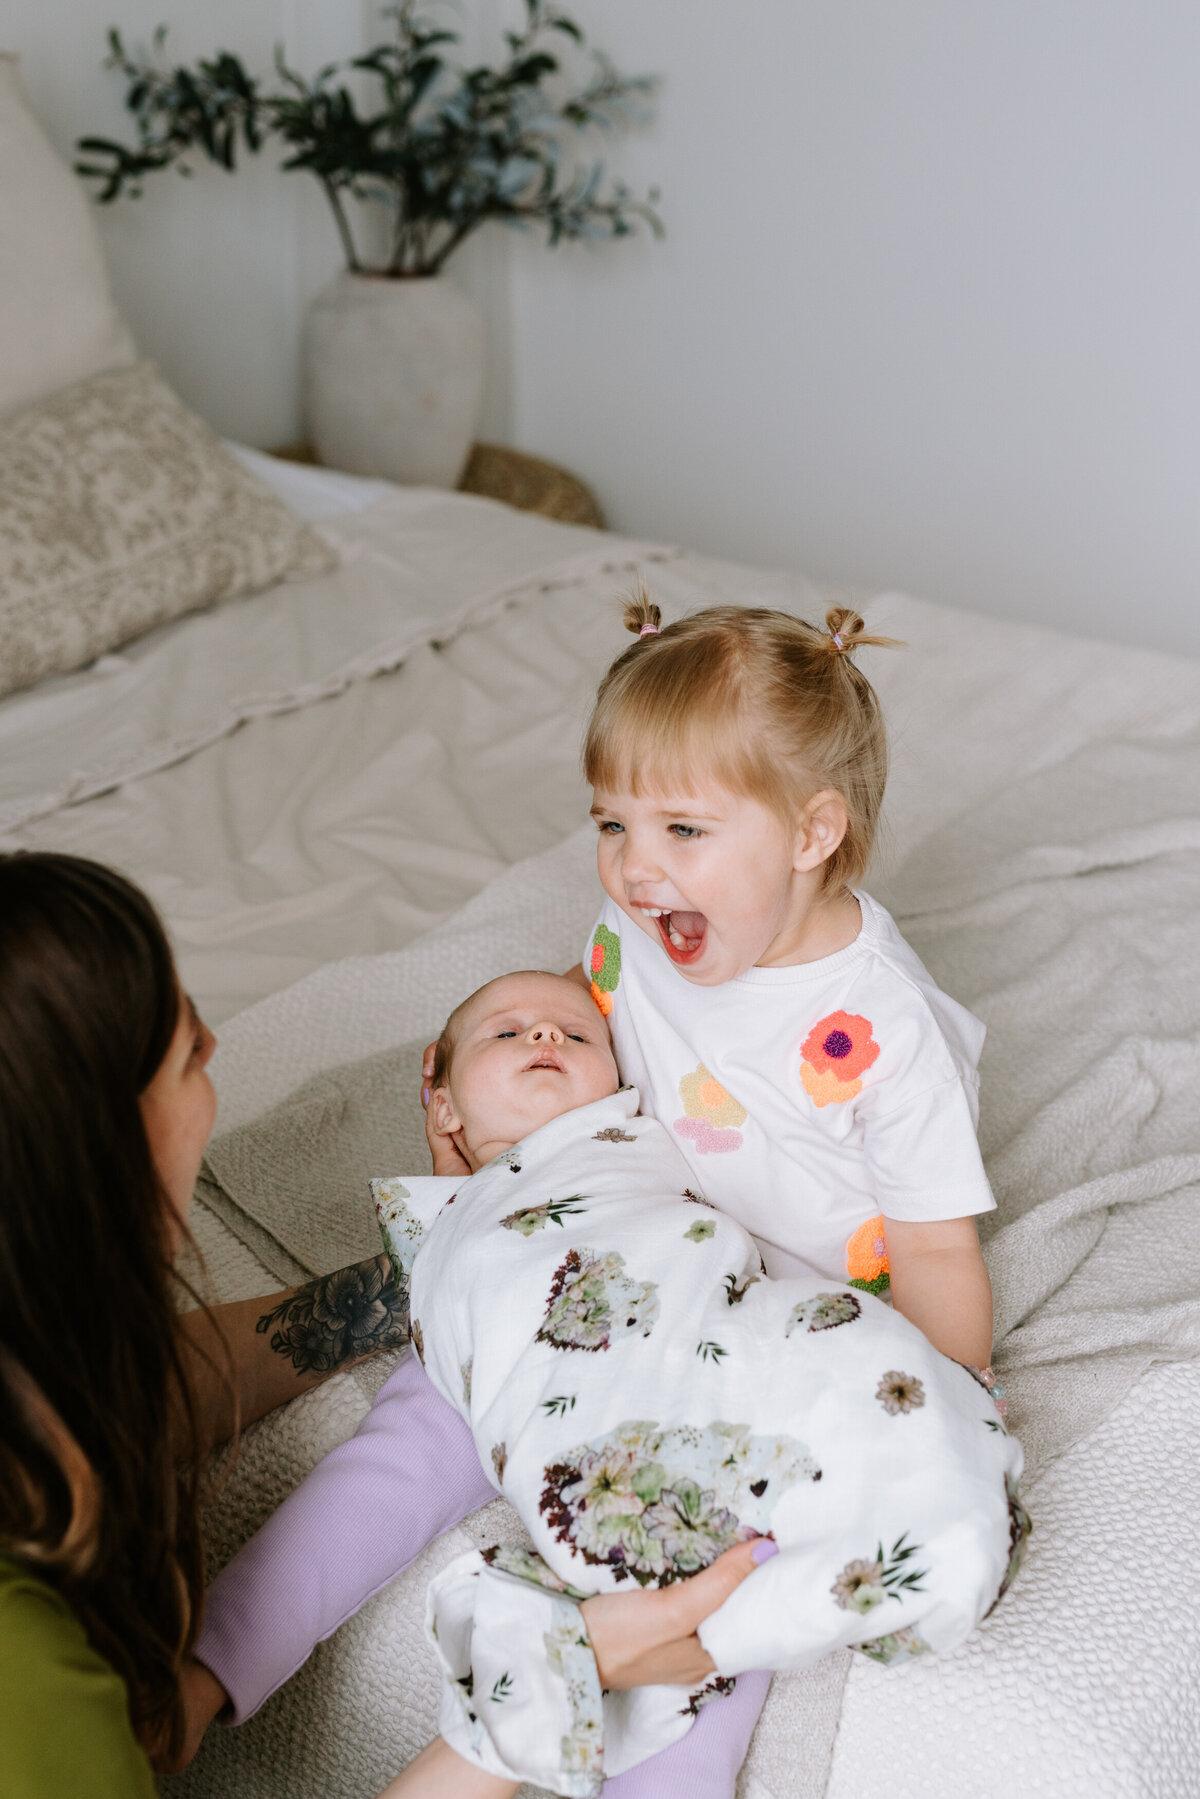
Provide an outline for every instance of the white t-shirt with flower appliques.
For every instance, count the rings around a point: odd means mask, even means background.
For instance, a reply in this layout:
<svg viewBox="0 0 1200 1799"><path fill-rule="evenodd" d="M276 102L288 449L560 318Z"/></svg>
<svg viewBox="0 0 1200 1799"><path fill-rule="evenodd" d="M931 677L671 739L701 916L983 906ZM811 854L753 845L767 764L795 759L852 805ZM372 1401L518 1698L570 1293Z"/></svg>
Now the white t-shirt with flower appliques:
<svg viewBox="0 0 1200 1799"><path fill-rule="evenodd" d="M755 969L712 988L689 983L655 942L608 900L584 952L595 999L609 1019L622 1078L640 1089L644 1108L673 1132L704 1196L742 1223L758 1241L768 1273L777 1277L808 1269L879 1292L888 1286L882 1217L921 1223L978 1214L995 1207L977 1144L978 1060L986 1030L979 1020L938 988L883 906L856 890L862 913L861 933L850 947L812 963Z"/></svg>

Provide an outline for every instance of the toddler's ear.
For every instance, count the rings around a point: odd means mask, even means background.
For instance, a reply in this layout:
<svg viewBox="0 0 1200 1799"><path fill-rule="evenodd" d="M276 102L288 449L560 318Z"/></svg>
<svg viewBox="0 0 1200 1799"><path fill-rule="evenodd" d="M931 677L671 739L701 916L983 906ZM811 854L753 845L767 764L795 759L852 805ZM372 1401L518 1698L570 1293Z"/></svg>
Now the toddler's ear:
<svg viewBox="0 0 1200 1799"><path fill-rule="evenodd" d="M429 1114L434 1132L439 1135L451 1136L462 1129L462 1123L454 1108L449 1090L443 1086L433 1089L429 1105Z"/></svg>
<svg viewBox="0 0 1200 1799"><path fill-rule="evenodd" d="M813 796L804 808L796 836L793 866L799 871L807 871L817 867L831 856L844 839L849 824L845 799L836 790L822 790Z"/></svg>

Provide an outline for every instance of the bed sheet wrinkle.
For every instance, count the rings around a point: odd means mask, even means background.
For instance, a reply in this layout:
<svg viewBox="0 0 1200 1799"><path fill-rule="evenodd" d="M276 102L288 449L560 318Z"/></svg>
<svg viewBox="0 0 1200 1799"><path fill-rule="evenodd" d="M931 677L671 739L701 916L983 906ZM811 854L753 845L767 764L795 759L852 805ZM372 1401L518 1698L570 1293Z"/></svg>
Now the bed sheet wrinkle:
<svg viewBox="0 0 1200 1799"><path fill-rule="evenodd" d="M139 638L102 665L12 696L0 706L0 830L14 831L30 820L192 755L249 720L307 706L402 662L418 644L452 639L456 632L497 613L511 597L539 589L542 577L565 585L603 566L629 571L637 561L671 552L520 514L485 500L393 488L385 499L323 522L320 529L338 552L341 565L330 575L284 583L209 613L200 612Z"/></svg>
<svg viewBox="0 0 1200 1799"><path fill-rule="evenodd" d="M115 863L145 882L169 919L188 987L213 1024L331 959L399 947L443 919L509 863L558 842L586 813L577 759L582 719L599 670L622 639L616 608L606 619L596 592L538 594L437 651L423 646L398 671L358 685L338 697L276 718L255 720L187 761L24 828L20 839L29 846L71 849Z"/></svg>

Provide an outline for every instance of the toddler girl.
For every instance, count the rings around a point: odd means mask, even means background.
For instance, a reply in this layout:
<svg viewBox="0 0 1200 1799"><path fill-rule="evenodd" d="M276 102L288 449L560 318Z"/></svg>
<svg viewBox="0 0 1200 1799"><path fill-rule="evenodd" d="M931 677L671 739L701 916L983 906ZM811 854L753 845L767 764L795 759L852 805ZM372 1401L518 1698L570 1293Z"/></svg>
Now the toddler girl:
<svg viewBox="0 0 1200 1799"><path fill-rule="evenodd" d="M431 1583L427 1618L444 1677L439 1740L389 1788L389 1799L451 1794L506 1799L522 1779L583 1799L599 1792L605 1768L618 1772L679 1738L720 1684L759 1662L798 1668L847 1643L885 1662L958 1646L1012 1577L1026 1526L1014 1489L1022 1458L977 1382L880 1301L809 1273L772 1281L748 1231L695 1199L674 1132L639 1113L636 1091L619 1087L607 1030L576 985L562 977L529 972L494 979L456 1010L438 1047L434 1124L453 1139L472 1175L372 1182L392 1264L409 1275L413 1341L436 1387L471 1425L477 1446L534 1539L461 1556ZM712 1678L603 1694L592 1641L622 1582L669 1587L747 1541L756 1567L698 1627Z"/></svg>
<svg viewBox="0 0 1200 1799"><path fill-rule="evenodd" d="M886 742L876 697L850 656L868 637L856 614L831 611L823 633L783 613L717 607L662 628L659 611L640 595L625 617L637 637L603 682L585 746L585 769L595 788L601 878L609 896L579 972L610 1021L620 1068L693 1168L692 1189L747 1225L771 1274L807 1269L889 1297L949 1357L982 1367L990 1358L990 1292L973 1218L993 1205L975 1142L976 1078L983 1027L937 989L884 910L853 885L869 861L886 775ZM410 1360L389 1381L357 1436L330 1456L213 1585L198 1653L229 1692L236 1720L250 1715L325 1635L412 1560L432 1537L493 1496L466 1430ZM609 1784L610 1799L686 1794L688 1799L729 1799L768 1681L748 1673L676 1748ZM466 1170L448 1137L431 1130L436 1171ZM348 1482L357 1494L353 1515L341 1500Z"/></svg>
<svg viewBox="0 0 1200 1799"><path fill-rule="evenodd" d="M874 691L850 658L857 643L877 643L854 612L830 611L824 634L784 613L723 606L660 628L660 612L640 595L625 616L640 640L615 662L602 684L583 752L599 834L599 875L609 897L588 946L584 975L610 1023L621 1073L678 1141L707 1197L753 1232L772 1275L806 1267L890 1298L948 1356L981 1367L991 1358L991 1295L973 1218L994 1205L977 1146L977 1064L984 1027L938 989L885 910L856 886L870 856L886 780L886 739Z"/></svg>

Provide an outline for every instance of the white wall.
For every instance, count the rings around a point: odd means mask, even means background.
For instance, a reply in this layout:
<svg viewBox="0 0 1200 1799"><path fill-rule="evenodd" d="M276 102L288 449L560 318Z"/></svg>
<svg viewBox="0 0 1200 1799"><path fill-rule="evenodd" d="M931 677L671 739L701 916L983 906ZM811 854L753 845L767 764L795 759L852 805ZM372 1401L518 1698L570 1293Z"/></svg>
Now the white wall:
<svg viewBox="0 0 1200 1799"><path fill-rule="evenodd" d="M615 148L615 163L637 185L661 184L669 240L546 250L535 239L485 233L454 265L457 278L490 304L493 358L484 433L556 457L592 480L617 527L866 583L901 585L938 599L1128 640L1200 648L1200 103L1200 10L1193 0L663 0L566 0L623 68L659 70L666 79L656 128ZM142 199L100 213L120 300L142 346L220 430L265 445L298 435L298 339L305 301L339 266L338 248L318 190L306 176L279 176L264 159L231 178L204 166L191 184L160 175ZM161 18L181 58L228 44L264 70L278 38L305 69L352 52L380 29L376 0L0 0L0 45L19 50L35 106L64 152L83 131L126 132L119 79L100 70L109 22L144 40ZM462 0L456 22L493 33L518 0Z"/></svg>
<svg viewBox="0 0 1200 1799"><path fill-rule="evenodd" d="M513 254L513 439L570 464L593 481L614 524L726 554L907 588L937 599L1141 643L1200 649L1200 10L1193 0L672 0L578 0L578 14L623 67L660 70L666 78L656 133L621 150L620 167L636 181L661 183L668 243L555 252L521 244Z"/></svg>
<svg viewBox="0 0 1200 1799"><path fill-rule="evenodd" d="M266 156L248 160L234 177L203 163L189 182L169 171L149 180L143 199L97 210L118 300L142 352L156 360L184 397L223 431L257 444L279 444L299 435L297 360L304 303L340 266L339 248L318 189L306 176L279 174ZM283 41L292 60L309 71L325 60L357 53L363 41L365 0L0 0L0 47L17 50L33 107L60 151L72 161L74 139L87 133L133 141L132 121L122 108L123 80L102 68L109 24L121 27L128 47L147 45L158 22L169 24L166 54L183 61L224 46L238 51L250 67L269 71L274 44Z"/></svg>
<svg viewBox="0 0 1200 1799"><path fill-rule="evenodd" d="M312 178L298 172L282 175L271 152L242 160L235 177L199 161L190 182L169 171L148 180L143 198L96 209L117 297L142 352L155 360L185 398L223 433L263 447L297 440L301 435L299 340L306 303L342 266L339 243L323 197ZM86 134L134 141L132 122L122 105L124 82L118 73L103 70L108 26L121 28L128 49L146 48L158 23L169 26L165 55L174 63L227 48L241 56L249 71L270 75L275 44L282 43L292 64L309 75L325 62L348 59L388 33L379 0L0 0L0 48L17 51L34 110L62 154L73 161L75 139ZM469 245L458 267L459 279L488 305L493 354L483 427L490 436L503 436L507 417L507 313L503 248L494 241ZM471 8L463 5L449 20L465 31L472 28ZM486 20L493 0L481 0Z"/></svg>

